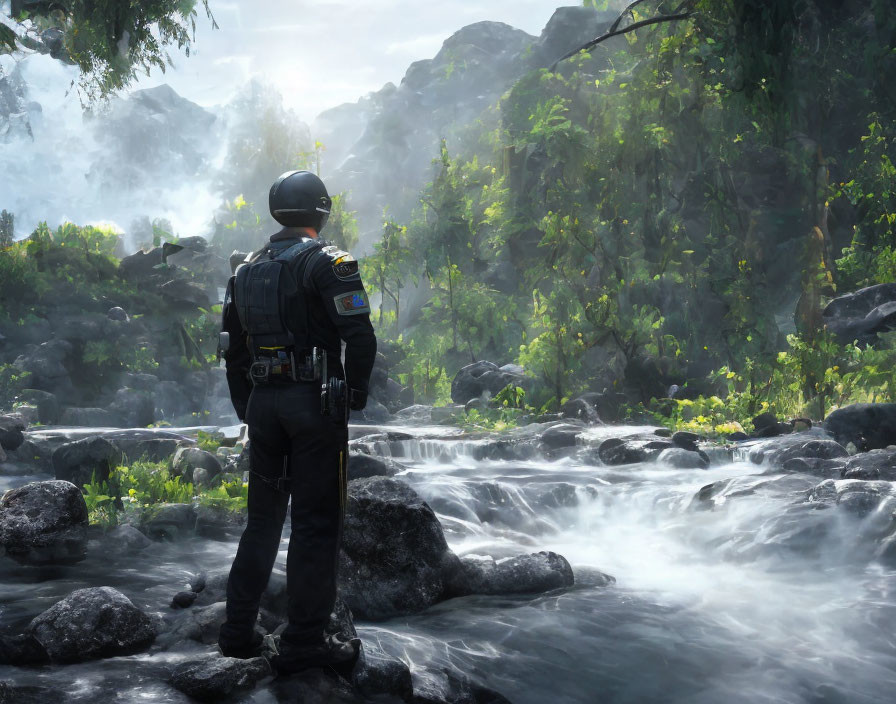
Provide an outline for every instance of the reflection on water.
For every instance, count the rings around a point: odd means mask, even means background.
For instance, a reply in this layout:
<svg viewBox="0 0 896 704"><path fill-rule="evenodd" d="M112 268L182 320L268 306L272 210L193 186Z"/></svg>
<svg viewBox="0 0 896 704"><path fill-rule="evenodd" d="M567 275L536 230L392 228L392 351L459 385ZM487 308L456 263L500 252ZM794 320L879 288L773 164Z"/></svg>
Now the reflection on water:
<svg viewBox="0 0 896 704"><path fill-rule="evenodd" d="M678 470L650 464L601 469L572 460L478 461L472 459L480 439L417 428L390 428L416 437L379 438L376 450L397 457L408 469L401 475L435 508L455 552L501 557L548 548L567 556L578 576L575 589L538 597L468 597L439 604L425 613L378 624L359 624L362 637L405 659L421 678L431 668L453 666L518 703L565 702L766 702L830 704L893 702L896 689L895 574L875 564L860 519L803 505L805 482L770 484L758 466L740 462L704 470ZM3 561L0 588L3 628L14 630L75 587L106 584L120 588L142 607L164 614L171 596L195 571L227 568L236 543L199 540L155 545L138 555L112 562L96 554L78 565L42 575ZM159 680L161 672L184 654L152 653L62 668L18 670L0 667L0 677L67 688L77 702L108 695L119 701L185 701ZM714 508L695 504L695 495L705 484L735 478ZM617 577L614 587L594 587L598 568ZM270 692L256 692L251 701L271 701ZM593 431L594 439L620 431L604 428Z"/></svg>

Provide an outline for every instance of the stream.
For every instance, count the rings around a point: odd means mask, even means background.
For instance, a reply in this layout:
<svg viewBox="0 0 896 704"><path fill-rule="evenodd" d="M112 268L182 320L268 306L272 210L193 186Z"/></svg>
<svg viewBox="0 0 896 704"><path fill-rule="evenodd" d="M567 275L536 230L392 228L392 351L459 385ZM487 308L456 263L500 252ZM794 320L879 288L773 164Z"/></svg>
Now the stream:
<svg viewBox="0 0 896 704"><path fill-rule="evenodd" d="M549 549L565 556L573 566L577 584L569 590L537 596L471 596L443 602L423 613L379 623L356 622L361 637L406 660L413 672L422 668L453 667L518 704L553 702L672 703L766 702L828 704L892 703L896 697L896 573L880 566L860 549L861 519L825 516L826 531L819 530L821 512L792 511L795 492L742 491L704 511L695 507L694 495L708 483L734 477L747 489L766 468L744 461L715 464L708 470L682 470L655 464L595 468L572 459L515 461L475 460L477 441L445 427L387 427L411 438L380 442L375 449L408 467L401 475L436 511L451 547L457 554L503 557ZM229 568L237 542L199 539L157 544L116 561L94 551L82 562L70 567L26 568L0 558L0 625L5 632L18 632L33 617L76 588L107 585L122 590L137 606L160 614L168 611L171 598L195 573ZM164 681L172 665L211 648L197 643L192 651L165 652L156 647L140 654L72 665L19 668L0 666L0 680L64 690L70 702L189 702ZM601 427L587 430L589 443L644 428ZM0 491L48 476L0 476ZM239 701L275 702L270 687L261 687ZM373 427L354 427L353 438L379 431ZM616 577L615 585L601 587L601 571ZM278 563L285 563L287 543L284 539Z"/></svg>

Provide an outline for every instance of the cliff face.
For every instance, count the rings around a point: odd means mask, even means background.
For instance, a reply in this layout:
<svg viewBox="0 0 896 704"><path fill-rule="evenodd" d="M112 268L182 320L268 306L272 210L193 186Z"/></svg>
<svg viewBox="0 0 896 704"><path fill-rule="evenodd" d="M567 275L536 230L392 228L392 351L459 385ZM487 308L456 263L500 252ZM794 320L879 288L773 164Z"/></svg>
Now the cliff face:
<svg viewBox="0 0 896 704"><path fill-rule="evenodd" d="M378 238L383 208L388 206L391 216L404 219L415 205L420 188L430 179L432 159L438 155L440 139L447 139L451 149L461 149L460 136L479 120L488 121L487 111L513 83L528 72L551 63L566 52L602 32L613 16L577 6L558 9L538 38L499 22L479 22L463 28L447 39L434 58L412 63L398 87L391 83L355 103L338 106L321 114L311 128L316 138L326 144L324 175L332 191L350 191L349 207L357 211L363 247Z"/></svg>

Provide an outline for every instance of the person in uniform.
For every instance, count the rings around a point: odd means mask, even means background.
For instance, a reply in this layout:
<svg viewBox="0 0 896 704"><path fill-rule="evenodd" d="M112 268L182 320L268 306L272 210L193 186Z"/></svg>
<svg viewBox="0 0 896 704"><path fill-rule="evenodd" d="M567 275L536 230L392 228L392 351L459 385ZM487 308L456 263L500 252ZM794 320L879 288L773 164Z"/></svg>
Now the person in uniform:
<svg viewBox="0 0 896 704"><path fill-rule="evenodd" d="M270 213L283 227L262 249L246 258L229 282L223 310L222 349L231 397L237 416L248 425L250 464L247 522L227 582L226 620L219 632L219 648L226 657L252 657L260 653L261 636L254 630L261 598L277 555L288 503L291 499L291 530L287 559L288 621L273 663L280 674L351 660L358 647L324 634L335 603L340 543L347 492L347 409L362 410L366 404L368 384L376 353L376 339L370 320L370 305L359 274L358 261L318 237L328 218L332 202L321 179L309 171L284 173L270 189Z"/></svg>

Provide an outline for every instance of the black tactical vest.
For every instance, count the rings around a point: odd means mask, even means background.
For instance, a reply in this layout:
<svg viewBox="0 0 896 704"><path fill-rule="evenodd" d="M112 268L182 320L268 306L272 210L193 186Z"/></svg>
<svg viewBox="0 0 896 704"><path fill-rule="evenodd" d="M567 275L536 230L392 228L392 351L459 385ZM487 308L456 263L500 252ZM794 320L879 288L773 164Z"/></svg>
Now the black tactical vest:
<svg viewBox="0 0 896 704"><path fill-rule="evenodd" d="M298 242L290 240L272 243L246 263L238 268L233 279L233 298L240 321L247 333L250 351L254 359L272 350L287 348L306 349L312 347L308 321L307 305L303 284L304 273L311 253L321 248L321 243L314 239L304 239Z"/></svg>

